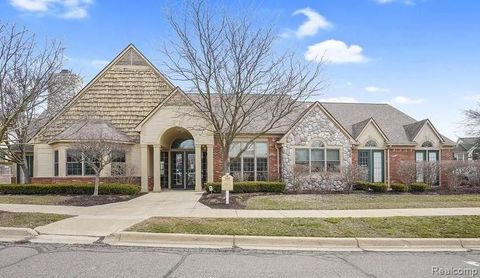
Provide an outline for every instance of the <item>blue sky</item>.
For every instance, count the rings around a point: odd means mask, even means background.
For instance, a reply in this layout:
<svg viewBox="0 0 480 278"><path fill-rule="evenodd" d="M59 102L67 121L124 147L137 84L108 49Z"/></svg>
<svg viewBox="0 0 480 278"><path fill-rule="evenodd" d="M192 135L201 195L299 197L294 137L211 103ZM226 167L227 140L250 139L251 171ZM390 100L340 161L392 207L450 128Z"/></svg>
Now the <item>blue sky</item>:
<svg viewBox="0 0 480 278"><path fill-rule="evenodd" d="M295 49L301 59L314 63L318 56L324 54L329 61L324 70L324 78L328 86L321 99L333 101L364 102L387 102L418 119L430 118L442 133L454 139L465 134L461 125L463 109L474 107L476 102L480 100L480 1L474 0L351 0L271 1L250 1L246 9L256 11L252 16L260 23L273 22L279 35L278 47ZM154 63L160 66L162 55L158 50L171 33L164 19L164 8L174 5L173 1L38 0L0 0L0 19L26 26L39 36L60 39L66 48L67 61L65 67L80 73L87 83L110 60L131 41ZM233 12L247 1L222 1Z"/></svg>

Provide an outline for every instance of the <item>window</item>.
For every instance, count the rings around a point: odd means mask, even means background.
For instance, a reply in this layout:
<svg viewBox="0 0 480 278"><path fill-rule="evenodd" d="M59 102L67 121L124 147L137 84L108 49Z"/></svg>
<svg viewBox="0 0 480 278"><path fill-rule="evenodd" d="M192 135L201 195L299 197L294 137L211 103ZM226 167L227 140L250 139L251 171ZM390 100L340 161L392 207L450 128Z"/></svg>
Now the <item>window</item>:
<svg viewBox="0 0 480 278"><path fill-rule="evenodd" d="M173 149L194 149L194 140L192 139L175 139L172 144L171 147Z"/></svg>
<svg viewBox="0 0 480 278"><path fill-rule="evenodd" d="M93 168L83 159L78 159L77 155L75 154L75 150L67 150L67 157L66 164L67 176L86 176L95 175L95 172ZM99 162L95 161L95 163L99 168Z"/></svg>
<svg viewBox="0 0 480 278"><path fill-rule="evenodd" d="M56 150L54 152L54 176L59 176L59 152L60 151Z"/></svg>
<svg viewBox="0 0 480 278"><path fill-rule="evenodd" d="M164 151L163 150L160 154L160 172L161 186L164 187L168 187L168 165L169 161L168 156L169 158L169 153Z"/></svg>
<svg viewBox="0 0 480 278"><path fill-rule="evenodd" d="M320 141L315 141L310 145L313 147L307 148L295 148L295 165L303 165L309 167L310 172L323 172L321 171L337 172L339 171L340 163L340 149L329 149L325 148L323 143L317 143Z"/></svg>
<svg viewBox="0 0 480 278"><path fill-rule="evenodd" d="M114 151L112 154L111 172L111 176L125 176L126 174L126 155L125 151Z"/></svg>
<svg viewBox="0 0 480 278"><path fill-rule="evenodd" d="M417 164L416 166L417 174L417 182L428 182L427 179L429 176L433 176L432 184L437 185L439 184L438 175L438 169L436 164L428 163L426 162L433 162L435 163L439 161L439 151L435 150L420 150L416 152L416 156L415 156ZM435 170L437 172L431 172Z"/></svg>
<svg viewBox="0 0 480 278"><path fill-rule="evenodd" d="M431 148L433 147L433 143L430 141L425 141L421 146L421 147L426 148Z"/></svg>
<svg viewBox="0 0 480 278"><path fill-rule="evenodd" d="M234 142L230 148L229 155L231 160L230 163L230 171L235 180L250 181L264 181L268 179L268 146L266 142L252 142L238 158L236 158L240 151L245 145L247 143Z"/></svg>
<svg viewBox="0 0 480 278"><path fill-rule="evenodd" d="M478 148L476 149L472 152L472 160L480 160L480 149Z"/></svg>
<svg viewBox="0 0 480 278"><path fill-rule="evenodd" d="M338 172L340 168L340 157L339 150L336 150L330 149L328 150L327 151L327 171L332 172Z"/></svg>
<svg viewBox="0 0 480 278"><path fill-rule="evenodd" d="M81 176L82 174L82 161L77 161L77 160L74 154L74 150L67 150L67 157L66 164L67 176Z"/></svg>

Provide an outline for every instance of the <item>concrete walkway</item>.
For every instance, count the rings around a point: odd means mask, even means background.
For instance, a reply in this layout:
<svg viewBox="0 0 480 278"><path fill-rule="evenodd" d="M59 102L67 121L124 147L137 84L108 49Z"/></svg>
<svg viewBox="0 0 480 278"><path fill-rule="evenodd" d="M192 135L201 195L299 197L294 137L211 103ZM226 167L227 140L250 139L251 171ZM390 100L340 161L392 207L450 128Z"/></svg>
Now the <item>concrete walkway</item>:
<svg viewBox="0 0 480 278"><path fill-rule="evenodd" d="M351 210L255 210L211 209L198 202L202 193L187 191L167 191L160 193L152 193L124 202L88 207L33 205L9 204L0 204L0 211L52 213L74 215L77 216L57 222L35 229L41 234L75 235L90 236L106 236L125 229L137 223L152 217L223 217L234 218L238 217L251 218L292 218L296 217L313 218L354 217L382 217L405 216L444 216L467 215L480 215L480 207L472 208L431 208L409 209L373 209Z"/></svg>

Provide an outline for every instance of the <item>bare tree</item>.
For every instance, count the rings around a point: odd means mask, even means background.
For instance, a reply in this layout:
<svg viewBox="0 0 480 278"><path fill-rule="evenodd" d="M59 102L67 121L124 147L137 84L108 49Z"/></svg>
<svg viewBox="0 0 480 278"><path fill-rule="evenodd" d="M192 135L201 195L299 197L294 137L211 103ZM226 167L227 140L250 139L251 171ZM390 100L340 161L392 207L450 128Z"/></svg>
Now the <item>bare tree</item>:
<svg viewBox="0 0 480 278"><path fill-rule="evenodd" d="M106 166L110 164L117 158L116 154L125 151L125 146L122 144L101 140L87 140L77 142L73 145L73 149L72 154L74 159L78 162L82 162L87 166L93 170L95 174L95 184L94 191L93 195L98 195L100 182L100 175L102 171Z"/></svg>
<svg viewBox="0 0 480 278"><path fill-rule="evenodd" d="M70 153L73 159L78 162L82 162L94 172L95 182L94 195L98 195L100 180L100 176L103 169L108 165L112 164L119 156L127 151L128 147L125 143L129 140L128 136L119 132L112 126L108 123L102 120L96 119L87 119L71 126L67 131L70 140L74 141Z"/></svg>
<svg viewBox="0 0 480 278"><path fill-rule="evenodd" d="M40 116L45 109L44 105L51 85L55 83L54 77L56 72L61 68L63 57L63 49L59 42L47 40L44 44L38 44L34 34L26 29L0 22L0 142L6 148L0 148L0 152L5 159L16 164L21 168L25 178L25 182L30 182L28 165L26 159L26 148L34 127L41 125ZM50 90L50 94L56 93Z"/></svg>
<svg viewBox="0 0 480 278"><path fill-rule="evenodd" d="M225 11L213 10L202 1L190 1L180 14L176 8L175 13L166 15L176 37L167 43L162 51L167 59L166 66L171 72L173 77L188 85L195 94L186 94L190 99L202 118L210 124L210 129L220 142L224 172L230 172L230 159L237 159L255 139L273 130L290 125L295 113L305 108L304 102L321 91L323 84L319 77L322 63L310 64L295 59L295 54L287 52L278 53L275 44L277 38L271 26L261 27L252 23L247 16L229 16ZM229 149L234 139L241 133L253 134L249 140L239 151L236 157L229 158Z"/></svg>
<svg viewBox="0 0 480 278"><path fill-rule="evenodd" d="M409 186L417 181L417 163L414 161L401 161L398 168L397 173L400 180L402 182L406 185Z"/></svg>
<svg viewBox="0 0 480 278"><path fill-rule="evenodd" d="M468 109L464 111L465 117L465 126L468 130L471 135L476 136L480 136L480 103L477 103L478 107L475 109Z"/></svg>

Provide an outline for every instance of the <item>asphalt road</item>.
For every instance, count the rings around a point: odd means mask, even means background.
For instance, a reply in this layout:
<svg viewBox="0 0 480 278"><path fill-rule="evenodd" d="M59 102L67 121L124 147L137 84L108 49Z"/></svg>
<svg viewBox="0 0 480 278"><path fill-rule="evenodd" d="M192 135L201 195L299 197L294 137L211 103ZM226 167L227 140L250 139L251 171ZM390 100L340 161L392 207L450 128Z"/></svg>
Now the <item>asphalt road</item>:
<svg viewBox="0 0 480 278"><path fill-rule="evenodd" d="M228 250L202 250L130 247L114 247L102 245L78 246L28 243L26 244L0 244L0 277L171 277L390 277L480 277L480 252L436 253L387 253L365 252L291 252ZM455 275L446 275L447 271L457 271Z"/></svg>

